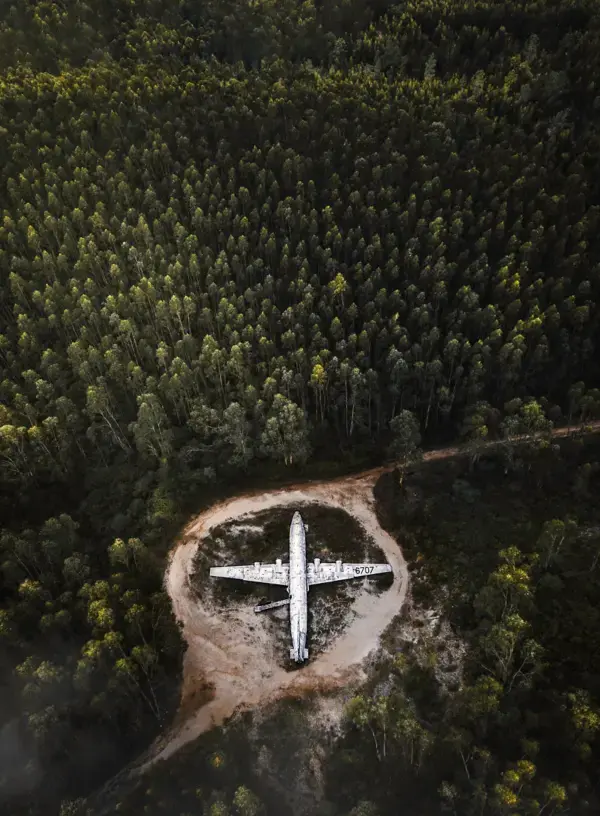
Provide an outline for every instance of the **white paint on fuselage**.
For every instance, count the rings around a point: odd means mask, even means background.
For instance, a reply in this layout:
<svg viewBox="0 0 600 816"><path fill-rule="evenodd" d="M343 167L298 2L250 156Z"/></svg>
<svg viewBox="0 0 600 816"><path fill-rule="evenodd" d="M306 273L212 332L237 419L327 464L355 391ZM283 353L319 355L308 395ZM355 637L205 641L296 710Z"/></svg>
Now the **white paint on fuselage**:
<svg viewBox="0 0 600 816"><path fill-rule="evenodd" d="M306 549L305 528L300 513L295 511L290 527L289 548L289 583L288 590L290 597L290 628L293 646L289 656L297 662L304 661L308 656L306 649L307 627L307 596L308 586L306 566Z"/></svg>

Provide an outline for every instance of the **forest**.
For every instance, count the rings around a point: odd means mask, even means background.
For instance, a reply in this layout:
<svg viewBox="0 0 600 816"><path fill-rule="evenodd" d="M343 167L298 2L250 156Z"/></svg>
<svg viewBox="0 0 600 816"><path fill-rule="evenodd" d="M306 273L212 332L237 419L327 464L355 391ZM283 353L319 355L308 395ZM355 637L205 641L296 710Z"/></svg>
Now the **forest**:
<svg viewBox="0 0 600 816"><path fill-rule="evenodd" d="M376 0L221 0L6 1L0 7L0 802L14 816L80 813L83 801L152 742L176 709L183 644L162 583L166 553L189 513L237 487L355 469L393 458L398 462L398 491L383 514L396 533L415 522L401 514L414 476L405 475L417 446L464 442L468 465L452 495L470 509L480 505L465 480L485 473L484 441L503 440L501 474L546 512L533 515L526 535L512 524L508 487L497 511L508 519L497 536L452 535L470 541L461 576L428 566L455 631L468 632L468 652L492 661L524 647L521 675L496 667L452 701L463 713L404 719L405 734L428 743L431 723L450 723L454 750L433 754L435 767L466 775L466 789L447 776L419 786L414 751L401 777L413 779L414 814L585 814L599 807L593 769L599 758L600 695L595 640L581 642L598 612L595 534L575 534L583 522L593 531L599 455L588 438L569 459L545 439L551 427L591 422L600 416L600 12L594 0ZM396 814L401 796L386 765L386 797L371 803L359 784L332 806L334 814ZM195 800L210 815L259 813L256 795L242 779L227 803ZM435 529L451 500L418 520L423 541L437 542ZM521 434L545 437L522 458L509 443ZM363 710L352 710L364 727L389 709ZM467 511L460 530L473 530Z"/></svg>

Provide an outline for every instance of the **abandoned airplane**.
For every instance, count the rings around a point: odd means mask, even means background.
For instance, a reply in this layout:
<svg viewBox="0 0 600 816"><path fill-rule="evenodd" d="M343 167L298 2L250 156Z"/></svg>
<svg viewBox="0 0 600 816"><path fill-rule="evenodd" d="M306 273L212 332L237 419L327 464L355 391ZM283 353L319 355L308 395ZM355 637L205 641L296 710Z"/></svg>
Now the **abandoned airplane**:
<svg viewBox="0 0 600 816"><path fill-rule="evenodd" d="M293 647L290 650L290 658L298 662L306 660L309 654L306 647L307 627L307 591L313 585L366 577L393 572L390 564L352 564L339 561L332 563L323 563L317 558L311 564L306 564L306 547L305 528L300 512L295 512L290 526L289 547L289 564L283 564L279 558L274 564L263 564L256 562L251 566L236 566L214 567L210 569L210 575L214 577L235 579L244 581L285 586L288 590L289 597L283 600L255 607L256 613L290 604L290 628Z"/></svg>

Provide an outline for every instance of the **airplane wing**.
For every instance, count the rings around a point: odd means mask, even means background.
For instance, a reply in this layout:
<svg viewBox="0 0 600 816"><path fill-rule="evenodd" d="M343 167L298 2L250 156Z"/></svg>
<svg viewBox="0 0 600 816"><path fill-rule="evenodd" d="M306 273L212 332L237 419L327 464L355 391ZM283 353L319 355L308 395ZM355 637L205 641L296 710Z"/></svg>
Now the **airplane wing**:
<svg viewBox="0 0 600 816"><path fill-rule="evenodd" d="M393 568L388 564L359 564L343 563L339 561L332 563L311 563L307 565L307 578L309 586L319 584L372 576L378 574L391 573Z"/></svg>
<svg viewBox="0 0 600 816"><path fill-rule="evenodd" d="M272 564L265 564L255 563L254 565L242 566L232 566L214 567L210 568L210 577L216 577L234 579L243 581L288 586L289 580L289 565L280 563Z"/></svg>

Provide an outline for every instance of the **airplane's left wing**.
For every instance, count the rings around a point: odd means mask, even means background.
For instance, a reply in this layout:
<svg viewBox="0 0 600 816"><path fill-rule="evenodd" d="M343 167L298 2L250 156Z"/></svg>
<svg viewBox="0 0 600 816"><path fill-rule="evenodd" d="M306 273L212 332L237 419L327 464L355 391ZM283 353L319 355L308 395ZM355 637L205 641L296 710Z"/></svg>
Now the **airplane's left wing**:
<svg viewBox="0 0 600 816"><path fill-rule="evenodd" d="M254 565L242 566L234 566L214 567L210 569L210 577L216 577L233 579L250 582L287 586L289 582L289 565L283 565L279 562L274 564L265 564L255 563Z"/></svg>
<svg viewBox="0 0 600 816"><path fill-rule="evenodd" d="M307 565L307 578L309 586L326 583L354 579L392 572L392 567L388 564L344 563L340 561L332 563L322 563L317 560Z"/></svg>

